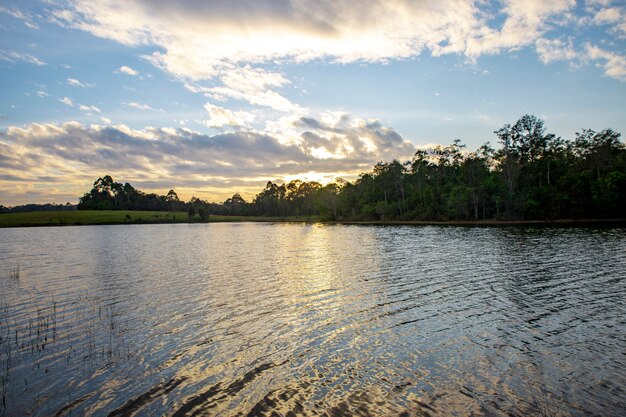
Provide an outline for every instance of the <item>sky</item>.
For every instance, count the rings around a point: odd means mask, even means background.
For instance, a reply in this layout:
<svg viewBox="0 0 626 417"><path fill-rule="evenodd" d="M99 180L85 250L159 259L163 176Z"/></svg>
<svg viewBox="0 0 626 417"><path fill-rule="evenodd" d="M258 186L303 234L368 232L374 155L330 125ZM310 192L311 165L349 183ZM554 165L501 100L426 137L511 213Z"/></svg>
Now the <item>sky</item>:
<svg viewBox="0 0 626 417"><path fill-rule="evenodd" d="M109 175L144 191L165 194L172 187L185 201L194 196L218 203L238 192L249 200L269 181L354 179L380 161L409 161L417 150L459 139L472 151L488 141L498 147L494 131L528 113L543 119L548 131L569 140L580 130L610 128L626 134L626 1L601 0L505 0L501 1L421 0L272 0L209 1L191 0L75 0L0 1L0 204L7 206L29 203L76 203L98 177Z"/></svg>

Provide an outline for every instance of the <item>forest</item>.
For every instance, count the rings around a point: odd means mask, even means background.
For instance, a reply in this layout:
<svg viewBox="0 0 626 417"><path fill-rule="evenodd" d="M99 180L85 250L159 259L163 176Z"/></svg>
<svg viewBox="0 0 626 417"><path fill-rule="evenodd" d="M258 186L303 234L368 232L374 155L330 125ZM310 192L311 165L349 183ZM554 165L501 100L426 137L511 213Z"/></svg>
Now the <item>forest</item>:
<svg viewBox="0 0 626 417"><path fill-rule="evenodd" d="M77 206L68 202L64 204L47 203L43 204L35 204L31 203L29 204L19 205L11 207L6 207L0 204L0 214L5 213L16 213L38 211L72 211L77 209Z"/></svg>
<svg viewBox="0 0 626 417"><path fill-rule="evenodd" d="M193 197L187 202L181 201L173 189L164 195L142 193L128 183L117 183L109 176L98 178L92 190L81 198L77 209L187 211L191 217L197 214L204 220L211 214L227 215L288 216L318 215L323 220L428 220L437 221L460 220L535 220L624 218L626 203L626 148L620 140L620 133L607 129L597 132L588 128L578 132L572 140L566 140L546 132L543 120L531 115L525 115L512 125L507 124L495 132L500 147L495 150L488 142L472 153L457 139L447 146L439 146L429 150L418 150L410 161L379 162L368 173L362 173L354 182L342 181L326 184L296 180L280 185L271 181L249 202L237 194L221 203L212 203Z"/></svg>

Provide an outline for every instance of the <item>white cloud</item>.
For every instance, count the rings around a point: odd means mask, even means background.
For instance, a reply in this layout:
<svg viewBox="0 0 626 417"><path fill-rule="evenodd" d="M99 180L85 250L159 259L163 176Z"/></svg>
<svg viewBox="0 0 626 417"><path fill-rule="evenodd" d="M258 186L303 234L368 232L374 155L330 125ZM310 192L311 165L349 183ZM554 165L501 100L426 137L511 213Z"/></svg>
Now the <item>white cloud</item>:
<svg viewBox="0 0 626 417"><path fill-rule="evenodd" d="M246 101L254 105L268 107L274 110L283 112L302 113L303 109L298 105L293 103L288 99L272 89L291 83L282 74L252 67L246 65L245 67L232 69L219 76L222 85L211 87L203 87L196 84L185 83L185 86L191 91L201 93L214 100L221 101L232 99Z"/></svg>
<svg viewBox="0 0 626 417"><path fill-rule="evenodd" d="M539 39L536 43L535 47L541 61L546 64L556 61L573 61L581 58L580 54L574 49L572 39L570 39L566 42L560 39L555 39L551 40L545 39Z"/></svg>
<svg viewBox="0 0 626 417"><path fill-rule="evenodd" d="M91 112L91 111L99 113L101 113L101 111L98 107L94 106L89 106L80 104L82 105L79 106L79 110L87 112Z"/></svg>
<svg viewBox="0 0 626 417"><path fill-rule="evenodd" d="M139 75L139 72L135 70L128 66L124 66L126 65L119 67L119 72L122 73L133 76L135 76Z"/></svg>
<svg viewBox="0 0 626 417"><path fill-rule="evenodd" d="M617 7L612 7L608 8L604 8L598 11L593 18L593 22L598 25L615 23L621 20L621 9Z"/></svg>
<svg viewBox="0 0 626 417"><path fill-rule="evenodd" d="M63 97L62 99L58 99L58 101L68 106L73 107L74 105L73 101L68 97Z"/></svg>
<svg viewBox="0 0 626 417"><path fill-rule="evenodd" d="M62 195L73 194L76 198L86 191L93 181L94 172L111 174L143 189L142 182L147 177L151 178L150 188L168 189L177 184L184 189L212 188L218 194L206 195L214 202L223 193L243 192L250 194L259 192L268 180L283 180L306 175L310 176L355 178L359 173L370 170L377 161L394 159L409 160L415 152L415 146L392 129L375 120L356 119L342 113L330 113L314 117L293 119L289 126L296 134L295 141L285 142L269 132L241 131L207 135L184 128L146 128L138 130L122 125L111 126L109 119L103 120L106 124L85 126L73 121L62 124L32 124L25 127L12 127L0 132L0 175L21 179L13 183L7 183L7 187L13 190L6 200L22 198L18 187L23 183L57 184ZM47 199L55 199L51 192Z"/></svg>
<svg viewBox="0 0 626 417"><path fill-rule="evenodd" d="M472 58L476 58L481 55L498 53L504 50L513 50L530 45L540 38L554 26L562 16L575 6L575 0L556 0L552 1L536 0L507 0L503 2L504 7L499 11L506 16L501 28L494 28L488 25L482 25L476 34L467 38L466 55Z"/></svg>
<svg viewBox="0 0 626 417"><path fill-rule="evenodd" d="M129 107L134 108L140 110L144 110L159 112L165 112L161 109L154 108L147 104L144 104L136 102L129 102L127 103L121 103Z"/></svg>
<svg viewBox="0 0 626 417"><path fill-rule="evenodd" d="M585 53L589 59L602 61L600 65L604 70L604 74L609 77L617 79L622 81L626 81L626 59L625 57L615 53L590 44L585 44Z"/></svg>
<svg viewBox="0 0 626 417"><path fill-rule="evenodd" d="M252 8L247 2L156 2L148 0L108 0L101 2L75 2L65 10L55 10L54 17L62 24L131 46L153 46L159 50L143 57L161 69L185 81L188 88L217 101L238 100L284 112L302 112L301 108L292 102L280 91L290 83L283 75L266 68L287 63L297 63L325 60L337 63L378 62L415 57L427 52L433 55L458 54L472 61L486 54L496 54L535 45L542 61L571 60L573 55L568 44L560 45L561 39L551 36L552 31L569 23L576 4L576 0L505 0L495 4L483 1L447 0L433 1L389 0L372 0L364 7L356 7L352 0L322 0L315 2L296 0L273 1L267 0L255 2Z"/></svg>
<svg viewBox="0 0 626 417"><path fill-rule="evenodd" d="M20 61L39 66L47 65L48 64L37 57L31 54L24 53L20 53L13 51L8 51L0 50L0 60L13 63Z"/></svg>
<svg viewBox="0 0 626 417"><path fill-rule="evenodd" d="M7 14L13 17L22 21L24 25L32 29L39 30L40 28L35 22L35 16L29 13L25 13L18 9L19 8L11 7L12 8L0 6L0 13Z"/></svg>
<svg viewBox="0 0 626 417"><path fill-rule="evenodd" d="M622 2L600 1L587 2L587 11L594 16L591 18L586 18L593 24L606 27L608 33L615 34L620 41L626 38L626 5Z"/></svg>
<svg viewBox="0 0 626 417"><path fill-rule="evenodd" d="M67 84L71 86L78 87L84 87L82 88L89 87L93 87L93 84L85 83L73 78L68 78L67 80Z"/></svg>
<svg viewBox="0 0 626 417"><path fill-rule="evenodd" d="M45 97L49 96L50 95L46 92L42 90L38 90L36 94L37 96L42 98Z"/></svg>
<svg viewBox="0 0 626 417"><path fill-rule="evenodd" d="M228 126L235 127L242 126L246 126L254 120L254 114L245 111L233 112L225 108L214 105L210 103L206 103L204 107L207 111L209 115L209 119L204 123L209 127L213 127L218 128Z"/></svg>
<svg viewBox="0 0 626 417"><path fill-rule="evenodd" d="M293 0L284 2L258 1L253 8L239 2L208 3L190 2L177 3L134 0L130 1L85 2L75 3L71 9L55 12L56 17L68 25L129 45L157 45L164 50L151 55L149 60L175 75L194 80L213 78L234 65L289 60L299 62L328 58L340 62L375 61L416 56L426 49L434 54L459 53L472 57L530 44L548 28L551 17L567 11L574 6L575 0L558 0L547 2L540 0L507 0L502 10L506 18L501 28L490 26L491 13L482 2L470 2L459 0L443 0L439 2L377 0L369 2L368 7L356 7L351 0L329 0L312 3Z"/></svg>
<svg viewBox="0 0 626 417"><path fill-rule="evenodd" d="M100 119L103 123L107 124L111 124L112 122L109 118L105 117L100 117Z"/></svg>
<svg viewBox="0 0 626 417"><path fill-rule="evenodd" d="M615 0L586 0L585 2L587 5L596 6L608 6Z"/></svg>

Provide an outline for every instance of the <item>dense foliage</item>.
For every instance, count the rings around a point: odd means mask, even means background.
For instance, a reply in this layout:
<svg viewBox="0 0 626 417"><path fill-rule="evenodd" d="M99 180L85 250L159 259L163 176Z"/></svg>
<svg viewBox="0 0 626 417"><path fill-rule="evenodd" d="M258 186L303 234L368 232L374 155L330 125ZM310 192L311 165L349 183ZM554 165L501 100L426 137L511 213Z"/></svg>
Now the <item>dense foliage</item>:
<svg viewBox="0 0 626 417"><path fill-rule="evenodd" d="M152 193L148 194L136 189L128 183L122 184L114 181L111 176L107 175L96 180L90 192L81 197L78 206L78 210L122 210L179 211L184 208L185 204L180 201L176 193L171 189L167 195L163 196Z"/></svg>
<svg viewBox="0 0 626 417"><path fill-rule="evenodd" d="M127 183L123 185L106 176L97 180L92 190L81 198L78 209L183 210L207 219L209 213L228 215L261 215L272 216L319 215L328 220L460 220L505 219L624 218L626 204L626 150L619 133L609 129L599 131L583 130L570 142L545 131L544 121L526 114L513 125L506 125L495 133L502 148L495 150L487 143L474 152L468 152L458 139L448 146L417 151L411 161L378 162L372 171L363 174L354 182L332 183L324 186L316 182L293 181L280 185L271 182L249 203L238 194L217 205L195 198L183 203L172 189L166 196L142 193Z"/></svg>
<svg viewBox="0 0 626 417"><path fill-rule="evenodd" d="M52 203L38 204L28 204L15 206L11 207L6 207L0 204L0 213L17 213L21 212L42 211L69 211L76 210L77 206L68 202L65 204L56 204Z"/></svg>

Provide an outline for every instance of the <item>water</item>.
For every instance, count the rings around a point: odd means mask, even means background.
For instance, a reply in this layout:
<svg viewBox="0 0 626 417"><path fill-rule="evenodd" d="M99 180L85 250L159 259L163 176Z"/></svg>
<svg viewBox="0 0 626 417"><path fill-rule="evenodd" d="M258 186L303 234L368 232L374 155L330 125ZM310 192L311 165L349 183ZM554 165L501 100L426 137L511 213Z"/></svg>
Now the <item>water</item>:
<svg viewBox="0 0 626 417"><path fill-rule="evenodd" d="M40 415L44 416L109 415L284 415L503 415L592 416L623 415L626 380L626 229L558 228L383 227L244 223L240 224L116 226L0 229L0 415Z"/></svg>

